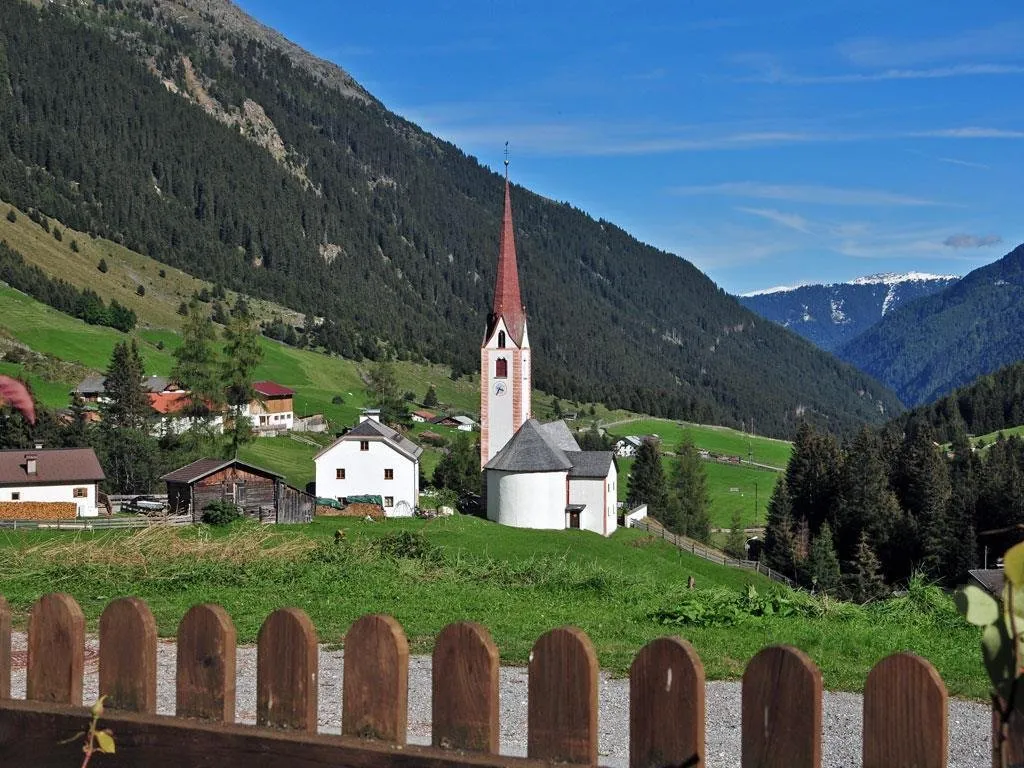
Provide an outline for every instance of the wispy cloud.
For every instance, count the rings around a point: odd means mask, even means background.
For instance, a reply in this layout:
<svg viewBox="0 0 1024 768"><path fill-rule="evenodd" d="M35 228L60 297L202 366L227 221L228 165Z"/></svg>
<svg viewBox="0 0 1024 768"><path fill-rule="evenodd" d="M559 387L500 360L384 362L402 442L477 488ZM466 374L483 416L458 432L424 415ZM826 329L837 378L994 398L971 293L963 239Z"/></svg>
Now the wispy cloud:
<svg viewBox="0 0 1024 768"><path fill-rule="evenodd" d="M816 204L844 206L944 206L948 203L879 190L835 187L819 185L800 185L770 184L748 181L738 182L728 182L710 185L699 185L676 187L671 190L674 194L687 195L719 195L733 197L778 200Z"/></svg>
<svg viewBox="0 0 1024 768"><path fill-rule="evenodd" d="M981 163L954 158L944 157L938 157L937 160L944 163L987 170L991 170L991 166Z"/></svg>
<svg viewBox="0 0 1024 768"><path fill-rule="evenodd" d="M943 241L943 245L956 249L967 248L979 248L998 244L1002 242L1002 237L994 235L986 235L980 236L960 233L952 235L948 237Z"/></svg>
<svg viewBox="0 0 1024 768"><path fill-rule="evenodd" d="M918 39L852 38L838 45L838 52L855 66L871 68L908 67L923 63L954 60L975 59L980 56L988 58L1009 57L1018 57L1024 45L1024 24L1014 21L977 29L965 30L955 35Z"/></svg>
<svg viewBox="0 0 1024 768"><path fill-rule="evenodd" d="M772 209L741 207L736 207L739 211L763 218L790 229L807 234L811 233L811 226L807 219L797 214L788 213Z"/></svg>
<svg viewBox="0 0 1024 768"><path fill-rule="evenodd" d="M971 139L1024 139L1024 130L1003 129L982 127L962 127L914 132L909 135L913 137L925 137Z"/></svg>
<svg viewBox="0 0 1024 768"><path fill-rule="evenodd" d="M740 82L756 82L785 85L817 85L859 83L870 83L883 81L904 80L937 79L989 75L1017 75L1024 74L1024 66L983 63L954 65L922 69L901 69L893 68L871 72L855 72L821 75L808 75L789 72L777 66L773 66L760 74L739 79Z"/></svg>

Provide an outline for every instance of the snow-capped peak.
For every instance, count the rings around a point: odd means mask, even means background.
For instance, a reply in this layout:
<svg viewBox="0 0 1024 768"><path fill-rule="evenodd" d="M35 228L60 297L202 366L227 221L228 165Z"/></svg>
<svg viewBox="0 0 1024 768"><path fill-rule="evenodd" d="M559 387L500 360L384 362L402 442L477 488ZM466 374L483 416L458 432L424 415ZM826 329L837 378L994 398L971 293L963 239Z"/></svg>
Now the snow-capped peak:
<svg viewBox="0 0 1024 768"><path fill-rule="evenodd" d="M809 285L809 283L799 283L799 284L787 286L782 285L740 294L743 297L751 297L761 295L766 295L790 291Z"/></svg>
<svg viewBox="0 0 1024 768"><path fill-rule="evenodd" d="M891 285L906 282L941 280L959 280L959 275L938 275L920 272L909 272L905 273L882 273L856 278L850 281L849 284L856 285L882 284Z"/></svg>

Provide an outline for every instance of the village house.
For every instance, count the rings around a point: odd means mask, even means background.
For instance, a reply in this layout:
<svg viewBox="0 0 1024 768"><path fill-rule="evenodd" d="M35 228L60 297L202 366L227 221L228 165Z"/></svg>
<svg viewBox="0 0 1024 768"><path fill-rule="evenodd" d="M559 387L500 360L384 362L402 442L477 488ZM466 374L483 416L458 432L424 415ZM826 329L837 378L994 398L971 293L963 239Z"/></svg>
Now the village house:
<svg viewBox="0 0 1024 768"><path fill-rule="evenodd" d="M461 431L472 431L477 423L470 417L462 415L454 416L437 416L432 423L442 426L453 427Z"/></svg>
<svg viewBox="0 0 1024 768"><path fill-rule="evenodd" d="M98 515L99 484L105 476L93 448L69 448L44 450L38 442L33 449L12 449L0 451L0 519L58 519L78 517L94 517Z"/></svg>
<svg viewBox="0 0 1024 768"><path fill-rule="evenodd" d="M390 427L380 422L380 411L370 409L361 415L359 424L322 450L314 458L317 496L344 501L347 497L373 495L381 496L386 516L411 516L419 504L419 462L423 449Z"/></svg>
<svg viewBox="0 0 1024 768"><path fill-rule="evenodd" d="M618 458L631 458L635 457L642 443L642 437L631 435L619 439L615 444L615 453Z"/></svg>
<svg viewBox="0 0 1024 768"><path fill-rule="evenodd" d="M529 418L503 448L484 467L487 496L487 518L495 522L515 527L543 529L579 529L592 531L608 537L617 528L617 465L612 451L582 451L563 420L543 424Z"/></svg>
<svg viewBox="0 0 1024 768"><path fill-rule="evenodd" d="M191 402L191 394L185 390L174 391L150 392L147 396L150 406L159 418L152 431L154 435L169 433L180 435L195 425L196 420L184 413ZM216 434L222 434L224 430L224 413L211 413L207 421L211 431Z"/></svg>
<svg viewBox="0 0 1024 768"><path fill-rule="evenodd" d="M418 423L425 423L432 422L438 417L433 412L423 409L415 410L411 413L411 421Z"/></svg>
<svg viewBox="0 0 1024 768"><path fill-rule="evenodd" d="M294 425L294 390L271 381L258 381L251 384L255 395L242 413L250 418L254 432L261 436L271 435L291 430Z"/></svg>
<svg viewBox="0 0 1024 768"><path fill-rule="evenodd" d="M205 508L212 502L227 501L237 506L246 516L270 523L293 523L310 522L316 505L314 497L285 483L283 475L237 459L203 458L162 476L167 485L169 508L172 514L190 515L194 522L200 522Z"/></svg>

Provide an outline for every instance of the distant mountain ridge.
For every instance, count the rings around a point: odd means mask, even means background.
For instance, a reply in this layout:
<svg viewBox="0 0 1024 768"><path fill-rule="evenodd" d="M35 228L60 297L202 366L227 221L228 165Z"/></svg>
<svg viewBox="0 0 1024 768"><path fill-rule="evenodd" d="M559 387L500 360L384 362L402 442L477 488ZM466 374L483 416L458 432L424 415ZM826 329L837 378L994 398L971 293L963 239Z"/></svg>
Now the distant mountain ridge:
<svg viewBox="0 0 1024 768"><path fill-rule="evenodd" d="M908 303L888 313L874 326L836 350L837 355L893 388L905 404L911 407L928 403L1003 367L1024 359L1024 245L1020 245L997 261L975 270L942 290Z"/></svg>
<svg viewBox="0 0 1024 768"><path fill-rule="evenodd" d="M959 276L935 275L919 272L884 273L860 277L845 283L817 284L770 288L737 296L740 303L763 317L796 332L822 349L834 351L866 331L895 308L945 289L958 282Z"/></svg>

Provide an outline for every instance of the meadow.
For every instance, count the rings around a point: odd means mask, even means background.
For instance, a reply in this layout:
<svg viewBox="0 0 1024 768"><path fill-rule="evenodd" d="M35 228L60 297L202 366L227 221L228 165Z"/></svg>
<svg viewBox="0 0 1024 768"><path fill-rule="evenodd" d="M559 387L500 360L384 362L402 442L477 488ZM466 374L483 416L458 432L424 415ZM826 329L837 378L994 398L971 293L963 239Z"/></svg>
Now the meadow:
<svg viewBox="0 0 1024 768"><path fill-rule="evenodd" d="M369 612L387 612L402 622L414 653L428 653L439 630L452 620L477 620L490 628L506 664L525 664L534 640L552 627L570 623L583 628L594 642L602 667L624 674L635 652L653 637L679 633L699 651L710 679L737 678L752 655L766 644L790 643L808 652L820 666L829 689L860 690L871 666L892 651L913 650L934 663L953 694L983 699L988 688L978 652L979 633L960 619L948 594L917 583L905 595L863 607L792 592L753 573L718 566L680 552L636 530L621 530L607 539L579 530L550 532L503 528L479 519L457 516L426 521L411 519L371 523L343 518L319 518L311 525L273 528L244 523L225 529L152 528L132 533L0 532L0 591L12 605L17 625L23 628L31 603L46 591L70 592L82 606L92 631L107 601L128 593L144 598L154 611L161 636L172 636L185 609L198 602L216 602L228 608L243 643L253 643L262 620L275 608L293 604L309 613L323 642L338 643L355 618ZM696 579L696 590L685 588L689 575Z"/></svg>

